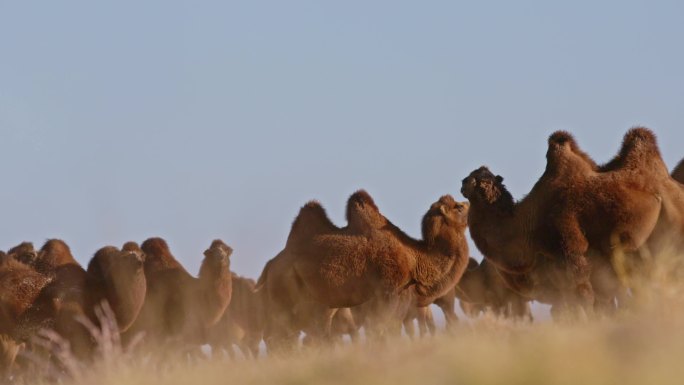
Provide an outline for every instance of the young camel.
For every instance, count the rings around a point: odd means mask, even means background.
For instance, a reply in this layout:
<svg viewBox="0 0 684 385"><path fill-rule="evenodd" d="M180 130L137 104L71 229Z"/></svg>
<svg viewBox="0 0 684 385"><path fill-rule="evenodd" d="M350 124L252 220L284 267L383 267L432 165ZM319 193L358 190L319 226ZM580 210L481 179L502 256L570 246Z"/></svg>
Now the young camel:
<svg viewBox="0 0 684 385"><path fill-rule="evenodd" d="M294 221L285 249L267 264L257 286L263 288L272 318L268 324L265 339L271 346L292 345L299 331L304 329L317 330L321 336L329 336L332 318L337 308L352 307L378 297L380 306L389 307L393 296L412 285L421 301L430 302L444 293L457 282L466 266L468 252L464 233L467 222L467 205L456 202L451 196L445 196L433 204L423 218L423 240L410 238L382 216L369 195L362 191L351 195L347 207L348 227L338 228L330 221L321 205L316 202L308 202ZM378 334L382 334L384 321L372 322ZM391 314L391 311L381 311L373 314Z"/></svg>
<svg viewBox="0 0 684 385"><path fill-rule="evenodd" d="M600 168L588 161L588 156L579 150L569 134L561 132L553 134L549 140L546 170L531 192L517 204L502 183L503 178L494 175L485 167L476 170L463 180L462 193L472 202L469 217L471 235L479 249L501 271L517 276L517 290L533 298L559 306L578 305L589 311L596 300L598 305L609 304L621 293L622 288L611 266L611 258L616 250L626 253L637 253L656 234L663 234L655 229L662 225L661 208L665 208L661 202L680 199L671 185L661 188L663 164L653 134L644 129L632 129L626 134L621 151L615 159ZM670 209L678 220L679 202L675 202Z"/></svg>
<svg viewBox="0 0 684 385"><path fill-rule="evenodd" d="M218 322L231 300L232 288L232 281L229 258L233 250L220 240L213 241L210 247L205 251L198 278L192 277L172 255L166 242L160 238L151 238L142 243L141 248L145 255L144 269L148 287L144 303L139 316L124 336L125 341L129 341L139 333L144 332L145 341L148 345L159 344L167 342L188 345L193 348L207 341L207 330Z"/></svg>
<svg viewBox="0 0 684 385"><path fill-rule="evenodd" d="M475 317L480 313L488 310L499 316L515 319L533 321L529 300L508 287L504 278L505 273L498 271L492 263L485 259L480 264L472 258L469 266L454 291L454 295L459 299L462 310L470 317Z"/></svg>

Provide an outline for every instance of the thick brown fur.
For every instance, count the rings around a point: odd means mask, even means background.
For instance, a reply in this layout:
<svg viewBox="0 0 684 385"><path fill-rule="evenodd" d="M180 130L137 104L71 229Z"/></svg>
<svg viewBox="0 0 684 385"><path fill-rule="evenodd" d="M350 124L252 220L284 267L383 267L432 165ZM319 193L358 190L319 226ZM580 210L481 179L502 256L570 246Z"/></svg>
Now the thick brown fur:
<svg viewBox="0 0 684 385"><path fill-rule="evenodd" d="M114 247L108 246L99 250L90 262L86 272L76 261L68 262L71 258L47 258L48 261L63 261L59 263L43 263L39 260L38 269L44 273L35 272L49 281L33 299L28 308L19 317L18 325L13 331L13 335L22 340L27 340L42 327L51 328L68 340L73 352L78 358L87 359L91 355L94 345L89 331L81 324L80 319L87 319L97 325L99 321L95 314L95 309L106 301L110 304L121 330L125 330L132 322L141 308L145 290L145 283L142 262L134 254L121 252ZM45 255L62 255L66 247L59 246L57 254L54 247L44 248Z"/></svg>
<svg viewBox="0 0 684 385"><path fill-rule="evenodd" d="M157 237L153 237L144 241L141 246L141 250L145 255L145 259L144 266L146 275L162 270L177 269L185 271L183 267L170 252L169 247L164 239ZM129 244L128 248L134 248L134 245Z"/></svg>
<svg viewBox="0 0 684 385"><path fill-rule="evenodd" d="M672 172L672 178L681 184L684 184L684 159L679 162L679 163Z"/></svg>
<svg viewBox="0 0 684 385"><path fill-rule="evenodd" d="M12 258L27 265L32 266L35 264L35 260L37 256L37 253L32 242L23 242L7 251L7 255Z"/></svg>
<svg viewBox="0 0 684 385"><path fill-rule="evenodd" d="M147 290L145 300L139 316L124 336L127 341L140 332L144 332L146 341L151 344L164 342L196 345L204 343L207 339L207 330L219 321L230 301L232 289L229 258L233 250L218 239L204 252L204 257L198 278L191 276L172 255L165 241L160 238L151 238L142 243L142 249L145 253L145 275L147 282Z"/></svg>
<svg viewBox="0 0 684 385"><path fill-rule="evenodd" d="M45 286L51 282L52 278L48 277L43 274L37 272L30 267L11 258L4 258L0 264L0 334L14 335L16 330L23 315L28 310L38 297Z"/></svg>
<svg viewBox="0 0 684 385"><path fill-rule="evenodd" d="M41 248L32 265L36 271L46 274L56 274L59 267L70 265L79 265L71 253L71 251L67 244L63 241L58 239L49 239Z"/></svg>
<svg viewBox="0 0 684 385"><path fill-rule="evenodd" d="M364 192L357 192L349 199L347 207L348 227L337 228L328 218L320 204L311 201L304 206L293 224L285 249L266 265L258 284L264 290L270 313L278 313L268 325L286 332L267 331L267 341L272 334L282 333L277 338L292 337L310 323L309 315L316 314L328 320L321 323L328 332L335 308L352 307L379 296L387 299L414 283L421 302L430 303L456 284L467 263L467 245L463 234L466 226L467 206L456 202L448 195L433 204L423 219L423 240L412 239L383 217L368 194Z"/></svg>
<svg viewBox="0 0 684 385"><path fill-rule="evenodd" d="M114 313L120 332L126 331L136 319L143 305L147 286L143 266L143 262L139 255L133 252L122 251L112 246L106 246L97 251L89 263L87 269L89 277L89 296L88 313L102 301L106 300ZM94 315L88 314L94 319Z"/></svg>
<svg viewBox="0 0 684 385"><path fill-rule="evenodd" d="M655 246L665 237L671 238L673 232L681 234L684 223L684 199L681 188L670 178L659 154L654 135L648 129L636 128L626 133L620 153L605 166L597 167L578 147L569 134L555 134L549 141L546 170L529 195L517 204L502 183L503 178L494 175L485 167L475 170L463 181L462 192L471 202L470 220L472 238L485 256L504 272L519 275L515 277L534 298L554 302L579 302L586 308L594 303L595 287L599 292L598 302L610 303L621 289L610 263L616 249L628 254L637 252L646 245Z"/></svg>
<svg viewBox="0 0 684 385"><path fill-rule="evenodd" d="M237 346L245 357L257 358L259 353L259 344L262 340L264 324L265 310L260 296L255 290L255 283L252 279L241 277L233 273L232 278L232 298L220 321L210 328L208 334L208 341L212 348L212 355L218 355L222 349L231 357L233 357L233 345Z"/></svg>

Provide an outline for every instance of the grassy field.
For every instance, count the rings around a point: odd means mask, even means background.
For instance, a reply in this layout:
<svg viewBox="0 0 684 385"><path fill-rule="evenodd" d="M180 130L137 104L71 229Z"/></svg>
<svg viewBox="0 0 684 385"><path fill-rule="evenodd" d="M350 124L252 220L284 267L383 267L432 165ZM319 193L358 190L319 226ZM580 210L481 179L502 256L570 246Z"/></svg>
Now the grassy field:
<svg viewBox="0 0 684 385"><path fill-rule="evenodd" d="M545 322L535 324L517 323L486 316L472 322L465 322L450 332L441 332L438 336L415 341L400 338L378 345L365 343L340 345L332 348L306 350L284 357L264 357L256 361L217 359L199 359L190 363L157 355L140 356L122 353L115 349L106 353L106 358L96 360L95 364L81 370L75 370L72 378L64 378L64 383L83 384L149 384L153 383L176 384L340 384L361 383L384 384L502 384L681 384L684 377L684 336L681 313L665 307L647 316L621 315L613 319L570 324Z"/></svg>

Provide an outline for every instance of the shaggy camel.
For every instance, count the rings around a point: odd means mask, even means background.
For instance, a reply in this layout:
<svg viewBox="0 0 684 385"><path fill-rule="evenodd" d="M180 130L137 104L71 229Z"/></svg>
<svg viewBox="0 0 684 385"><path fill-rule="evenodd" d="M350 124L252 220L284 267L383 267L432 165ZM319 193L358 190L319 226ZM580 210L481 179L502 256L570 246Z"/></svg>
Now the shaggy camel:
<svg viewBox="0 0 684 385"><path fill-rule="evenodd" d="M23 242L7 251L7 255L27 265L32 266L35 262L37 255L33 243L29 242Z"/></svg>
<svg viewBox="0 0 684 385"><path fill-rule="evenodd" d="M106 300L111 306L121 331L129 327L137 315L142 305L146 285L141 261L134 254L122 252L113 247L102 248L95 254L86 271L74 260L66 244L59 240L49 240L41 250L35 262L41 272L30 270L49 281L34 296L29 306L19 317L14 335L25 341L39 329L45 327L51 328L68 340L76 357L85 358L89 356L93 348L92 339L89 332L78 319L84 317L97 325L98 321L94 309ZM63 261L56 263L44 261Z"/></svg>
<svg viewBox="0 0 684 385"><path fill-rule="evenodd" d="M498 271L494 265L485 258L480 265L472 257L468 267L454 291L454 295L459 299L462 310L470 317L475 317L481 312L489 310L497 315L510 318L533 321L529 300L508 287L504 278L505 273Z"/></svg>
<svg viewBox="0 0 684 385"><path fill-rule="evenodd" d="M270 312L273 316L267 324L265 340L274 346L292 344L299 331L307 328L318 329L322 336L330 336L331 321L336 309L356 306L379 296L383 305L392 303L391 297L414 284L420 306L425 306L455 285L466 267L468 255L465 231L468 204L457 203L451 196L444 196L432 205L423 218L422 226L423 240L416 240L408 236L382 216L370 196L364 190L351 195L347 205L347 227L339 228L330 221L321 205L314 201L307 203L301 210L294 222L284 250L266 265L257 287L263 287ZM372 324L380 327L385 322L379 321ZM373 314L391 314L390 310Z"/></svg>
<svg viewBox="0 0 684 385"><path fill-rule="evenodd" d="M672 173L672 178L678 182L682 184L684 184L684 158L675 168Z"/></svg>
<svg viewBox="0 0 684 385"><path fill-rule="evenodd" d="M618 156L604 166L599 167L579 149L571 135L564 132L556 132L550 137L546 170L529 194L517 204L503 184L503 178L492 174L485 166L473 171L463 182L461 192L472 202L469 217L471 235L477 246L492 263L512 279L507 283L518 291L541 301L561 306L573 304L590 310L595 300L600 307L609 306L623 290L611 265L611 259L616 249L628 254L640 251L646 242L681 229L663 221L677 222L682 217L680 211L684 206L679 200L680 187L675 185L669 176L660 157L655 138L647 129L636 128L627 133ZM661 208L670 214L666 216L661 215ZM661 231L656 231L656 226L667 227Z"/></svg>
<svg viewBox="0 0 684 385"><path fill-rule="evenodd" d="M16 329L22 316L31 306L36 300L45 286L50 283L53 279L37 272L30 267L13 259L14 252L4 257L0 263L0 334L14 335Z"/></svg>
<svg viewBox="0 0 684 385"><path fill-rule="evenodd" d="M205 257L201 265L198 279L190 275L172 255L165 241L160 238L151 238L142 243L141 249L145 254L145 275L147 282L147 291L143 307L138 317L124 337L126 341L140 332L145 332L145 338L148 343L174 342L196 346L207 341L206 330L219 321L230 301L232 289L229 257L233 250L220 240L215 240L204 253Z"/></svg>
<svg viewBox="0 0 684 385"><path fill-rule="evenodd" d="M125 332L133 323L141 310L144 300L147 287L143 266L143 262L139 255L134 252L128 252L112 246L106 246L97 251L87 266L88 280L88 295L87 308L88 316L92 319L96 318L92 312L98 303L106 299L116 318L117 324L120 332Z"/></svg>
<svg viewBox="0 0 684 385"><path fill-rule="evenodd" d="M208 332L208 340L212 350L212 355L216 356L222 350L232 358L234 356L233 345L237 346L245 357L257 358L259 353L259 344L262 340L264 320L265 315L260 294L255 291L255 281L251 279L242 277L232 273L232 298L220 321L210 328Z"/></svg>

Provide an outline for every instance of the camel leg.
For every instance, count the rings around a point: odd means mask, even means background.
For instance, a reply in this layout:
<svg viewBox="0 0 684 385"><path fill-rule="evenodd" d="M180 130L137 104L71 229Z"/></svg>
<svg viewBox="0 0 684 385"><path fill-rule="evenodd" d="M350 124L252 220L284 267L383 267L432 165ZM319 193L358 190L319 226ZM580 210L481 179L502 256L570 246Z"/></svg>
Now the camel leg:
<svg viewBox="0 0 684 385"><path fill-rule="evenodd" d="M333 319L338 310L337 308L326 308L323 312L323 317L324 322L323 327L323 337L326 342L333 342L334 338L332 331L332 325Z"/></svg>
<svg viewBox="0 0 684 385"><path fill-rule="evenodd" d="M592 314L595 298L592 284L591 283L591 267L586 256L589 244L582 231L577 220L574 216L567 216L558 221L558 230L562 233L561 244L561 251L566 267L566 271L575 288L574 297L571 304L587 315Z"/></svg>
<svg viewBox="0 0 684 385"><path fill-rule="evenodd" d="M434 336L436 333L436 325L434 320L432 311L429 306L425 308L425 319L427 328L431 336Z"/></svg>
<svg viewBox="0 0 684 385"><path fill-rule="evenodd" d="M404 330L407 336L412 340L414 339L415 335L415 328L414 321L412 317L407 317L403 320L403 324Z"/></svg>
<svg viewBox="0 0 684 385"><path fill-rule="evenodd" d="M435 303L442 311L444 315L446 323L446 328L451 328L455 326L458 322L458 317L455 311L455 301L456 300L452 299L448 301L444 301L440 300L435 302Z"/></svg>

